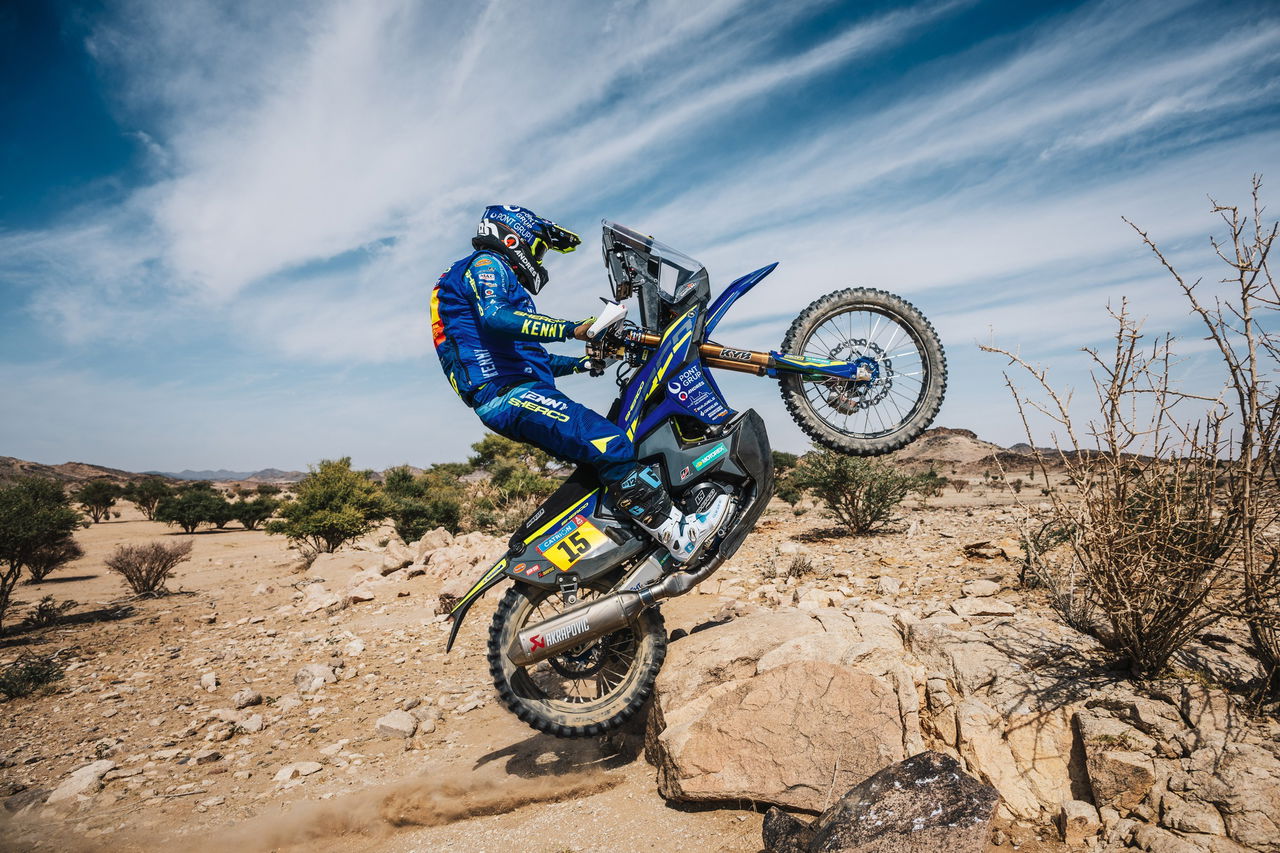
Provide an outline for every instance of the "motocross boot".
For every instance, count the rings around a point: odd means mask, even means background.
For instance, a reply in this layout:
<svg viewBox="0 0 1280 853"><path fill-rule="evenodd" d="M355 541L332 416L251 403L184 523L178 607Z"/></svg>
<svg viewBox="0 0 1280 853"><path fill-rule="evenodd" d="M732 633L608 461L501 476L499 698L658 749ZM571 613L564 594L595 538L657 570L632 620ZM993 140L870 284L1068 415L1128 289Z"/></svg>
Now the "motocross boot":
<svg viewBox="0 0 1280 853"><path fill-rule="evenodd" d="M676 562L687 562L698 556L702 548L716 533L725 521L730 500L728 495L719 495L705 511L686 514L674 505L659 479L655 465L637 469L620 483L610 488L618 508L630 515L635 521L669 551Z"/></svg>

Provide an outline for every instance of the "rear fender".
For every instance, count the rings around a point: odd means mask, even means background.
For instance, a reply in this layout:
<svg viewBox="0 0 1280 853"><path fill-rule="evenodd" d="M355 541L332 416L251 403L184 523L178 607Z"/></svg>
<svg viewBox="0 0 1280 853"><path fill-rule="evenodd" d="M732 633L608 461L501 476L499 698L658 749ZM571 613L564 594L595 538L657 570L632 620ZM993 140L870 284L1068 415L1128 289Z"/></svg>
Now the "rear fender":
<svg viewBox="0 0 1280 853"><path fill-rule="evenodd" d="M709 308L704 330L704 338L709 338L718 323L736 300L746 293L776 268L778 263L774 263L750 273L734 281L723 290Z"/></svg>

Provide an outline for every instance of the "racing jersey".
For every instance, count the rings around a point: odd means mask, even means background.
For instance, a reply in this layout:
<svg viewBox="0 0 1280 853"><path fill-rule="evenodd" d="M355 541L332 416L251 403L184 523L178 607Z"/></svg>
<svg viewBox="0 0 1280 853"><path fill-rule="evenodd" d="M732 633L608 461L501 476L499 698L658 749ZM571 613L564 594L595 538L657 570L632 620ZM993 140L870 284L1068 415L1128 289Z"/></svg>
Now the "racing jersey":
<svg viewBox="0 0 1280 853"><path fill-rule="evenodd" d="M571 339L576 323L538 313L531 297L519 283L511 266L498 253L479 251L458 261L442 274L433 289L430 304L434 347L443 369L453 388L470 406L476 391L492 382L499 386L524 379L539 380L553 385L553 378L586 369L586 359L548 354L542 343Z"/></svg>

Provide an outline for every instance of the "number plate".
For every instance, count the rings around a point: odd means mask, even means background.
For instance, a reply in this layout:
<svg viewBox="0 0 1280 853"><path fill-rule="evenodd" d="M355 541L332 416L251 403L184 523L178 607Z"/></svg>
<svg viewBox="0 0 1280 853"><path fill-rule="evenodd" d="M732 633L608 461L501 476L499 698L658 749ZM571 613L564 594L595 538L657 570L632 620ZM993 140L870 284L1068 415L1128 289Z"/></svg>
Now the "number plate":
<svg viewBox="0 0 1280 853"><path fill-rule="evenodd" d="M564 528L538 546L538 550L554 565L561 570L566 570L579 560L590 553L607 540L607 536L583 516L579 515L574 517Z"/></svg>

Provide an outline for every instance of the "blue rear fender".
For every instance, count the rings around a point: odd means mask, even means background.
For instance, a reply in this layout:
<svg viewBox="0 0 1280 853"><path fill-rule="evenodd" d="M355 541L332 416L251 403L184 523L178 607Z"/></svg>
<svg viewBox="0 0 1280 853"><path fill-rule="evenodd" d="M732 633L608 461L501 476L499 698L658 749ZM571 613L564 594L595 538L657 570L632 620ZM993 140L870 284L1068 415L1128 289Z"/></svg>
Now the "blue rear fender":
<svg viewBox="0 0 1280 853"><path fill-rule="evenodd" d="M703 336L704 340L709 340L714 329L735 301L747 292L775 269L778 265L776 262L748 274L734 281L724 289L712 304L708 310Z"/></svg>

